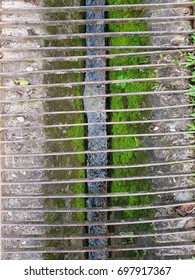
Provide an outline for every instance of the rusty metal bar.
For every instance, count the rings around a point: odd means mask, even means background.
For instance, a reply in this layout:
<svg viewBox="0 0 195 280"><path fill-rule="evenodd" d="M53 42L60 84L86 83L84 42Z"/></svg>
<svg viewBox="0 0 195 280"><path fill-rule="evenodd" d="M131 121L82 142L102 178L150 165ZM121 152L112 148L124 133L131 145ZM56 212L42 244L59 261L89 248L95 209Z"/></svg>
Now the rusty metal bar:
<svg viewBox="0 0 195 280"><path fill-rule="evenodd" d="M131 192L115 193L108 193L104 194L100 193L92 194L87 193L83 194L62 195L28 195L30 196L22 195L4 195L1 200L5 200L10 198L13 199L35 199L33 198L40 199L55 199L59 198L68 199L87 198L92 197L109 197L107 198L116 197L133 197L144 196L153 195L168 194L180 192L185 191L195 191L195 187L190 187L192 188L174 188L169 190L159 191L153 191L135 192L129 193Z"/></svg>
<svg viewBox="0 0 195 280"><path fill-rule="evenodd" d="M37 12L43 13L68 12L74 12L72 11L79 12L77 11L82 12L91 11L93 8L93 11L105 11L131 9L135 9L137 10L145 8L160 8L181 7L190 7L194 4L191 1L183 3L183 2L174 3L176 2L169 3L147 4L138 4L118 5L103 5L87 7L88 6L69 6L63 7L65 6L59 7L33 7L33 9L26 8L22 8L18 9L17 7L15 8L4 8L0 9L0 14L4 14L30 12L34 13Z"/></svg>
<svg viewBox="0 0 195 280"><path fill-rule="evenodd" d="M71 56L45 57L40 58L38 57L39 58L32 57L34 58L30 58L30 61L36 62L43 61L53 62L54 61L62 61L60 60L67 61L74 61L90 59L89 60L100 58L109 59L114 59L123 57L144 56L149 55L147 56L151 56L156 54L160 54L179 53L177 52L181 49L177 48L177 50L173 49L174 50L157 51L137 52L126 53L114 54L91 55L92 56L87 55ZM5 59L1 58L0 61L0 63L20 62L28 62L29 60L29 58L15 58ZM182 47L181 51L188 52L190 52L194 50L194 48L189 48L183 49ZM60 50L60 47L57 49ZM128 49L131 50L132 50L132 48Z"/></svg>
<svg viewBox="0 0 195 280"><path fill-rule="evenodd" d="M39 142L59 142L64 141L83 140L92 139L103 138L107 138L111 139L114 138L118 138L125 137L123 138L134 137L152 137L176 135L183 135L187 137L190 135L194 135L195 131L191 131L173 132L165 133L161 133L139 134L134 134L108 135L93 136L79 137L61 138L55 138L41 139L42 138L36 139L36 143ZM28 139L20 140L5 140L1 141L2 144L21 143L29 142L31 141L35 141L35 139L33 138L26 138ZM122 124L120 123L122 122L118 123L116 124ZM15 138L17 139L17 135Z"/></svg>
<svg viewBox="0 0 195 280"><path fill-rule="evenodd" d="M24 76L32 74L34 75L41 74L57 74L76 73L80 73L91 72L91 68L73 68L69 69L51 70L39 70L20 72L13 72L15 73L9 72L0 72L0 76L3 77L12 77L19 76L23 75ZM110 66L105 67L101 67L93 68L93 71L118 71L134 69L139 69L156 68L167 67L165 68L172 67L175 65L173 61L172 63L148 64L143 64L126 66L108 67ZM178 64L181 66L185 66L188 64L185 62L181 63Z"/></svg>
<svg viewBox="0 0 195 280"><path fill-rule="evenodd" d="M32 127L26 126L21 124L21 126L11 126L7 127L2 125L1 129L2 131L17 130L18 128L28 130L32 129L49 128L69 127L88 126L94 125L96 123L81 123L75 124L77 123L74 123L70 124L60 124L48 125L44 125L30 126ZM186 121L195 120L195 118L193 117L186 117L188 118L182 117L184 118L175 118L155 120L132 121L122 122L106 122L102 123L102 122L97 123L97 125L101 125L104 124L108 125L119 124L117 125L126 124L134 124L153 123L157 123L177 121ZM153 134L137 134L113 135L104 135L94 136L70 138L64 138L62 139L66 141L71 140L91 139L100 138L105 138L124 137L145 136L155 136L159 134L155 133ZM171 135L178 134L188 134L192 131L188 131L184 132L172 132ZM170 133L166 133L162 134L162 133L159 135L170 135ZM51 140L47 138L45 141Z"/></svg>
<svg viewBox="0 0 195 280"><path fill-rule="evenodd" d="M111 220L105 221L105 225L110 226L115 225L113 226L133 225L148 224L152 224L164 222L178 221L180 222L187 221L194 218L194 216L190 215L187 216L189 217L176 217L172 218L162 217L161 218L157 217L154 219L132 220L125 220L121 221L117 220L113 221ZM23 222L10 222L5 221L7 222L3 222L3 225L8 226L15 226L19 225L27 227L32 227L30 226L39 227L66 227L78 227L76 226L83 227L95 225L101 225L102 223L97 221L89 222L91 221L79 222L80 221L70 223L70 222L65 223L67 224L53 223L45 223L47 224L41 223L37 223L37 221L33 222L26 221L25 224L23 220Z"/></svg>
<svg viewBox="0 0 195 280"><path fill-rule="evenodd" d="M171 94L186 94L190 92L191 90L189 89L187 90L181 90L153 91L139 92L121 93L109 94L111 93L103 94L102 94L98 96L94 95L84 96L64 96L54 97L36 98L24 98L8 100L0 100L0 103L9 103L26 102L47 101L46 102L50 101L61 100L83 99L92 98L99 98L104 97L111 98L123 96L127 96L144 95L152 95Z"/></svg>
<svg viewBox="0 0 195 280"><path fill-rule="evenodd" d="M20 254L18 253L25 254L30 252L31 253L43 253L41 254L48 253L74 253L93 252L117 252L134 251L153 250L168 249L172 248L170 249L186 248L190 249L189 248L193 249L194 248L194 244L191 242L185 242L187 243L181 245L181 243L177 244L179 245L171 244L170 246L170 242L168 245L152 246L148 246L138 247L134 246L130 247L117 247L119 248L109 247L105 248L97 247L92 248L86 247L86 249L82 248L70 249L56 249L58 250L51 249L47 249L43 250L37 249L32 250L30 249L23 249L23 252L22 250L14 249L12 251L8 250L8 249L4 251L4 254L11 254L15 253Z"/></svg>
<svg viewBox="0 0 195 280"><path fill-rule="evenodd" d="M115 80L97 81L96 83L95 81L89 82L77 82L63 83L43 84L39 84L20 86L21 85L13 86L0 86L0 90L8 90L27 89L42 88L61 87L65 87L70 88L74 86L96 85L100 84L100 83L104 85L113 84L127 83L140 82L157 81L172 80L172 81L180 79L192 79L195 77L193 76L176 76L172 77L168 77L148 78L141 78L133 79Z"/></svg>
<svg viewBox="0 0 195 280"><path fill-rule="evenodd" d="M112 37L125 36L134 36L153 35L177 35L194 34L195 30L183 30L178 32L170 31L152 31L132 32L114 32L96 33L79 33L71 34L67 33L67 34L47 35L35 35L17 36L13 36L11 35L6 37L6 40L33 40L42 40L49 39L60 40L84 38L97 37L103 37L108 38ZM5 40L5 36L0 36L0 40Z"/></svg>
<svg viewBox="0 0 195 280"><path fill-rule="evenodd" d="M154 246L148 247L150 246L140 247L120 247L116 248L112 247L103 248L99 247L95 247L90 249L87 249L90 247L86 247L86 249L81 248L71 249L64 249L58 250L60 249L55 250L51 249L44 250L36 249L37 250L25 249L24 251L20 250L22 251L16 249L11 251L10 250L6 250L5 249L4 254L11 254L15 253L19 254L34 253L43 253L41 254L48 253L78 253L97 252L119 252L136 251L151 250L170 249L188 248L189 250L189 248L193 249L195 244L189 243L181 245L172 245L168 244L167 246L163 245L159 246Z"/></svg>
<svg viewBox="0 0 195 280"><path fill-rule="evenodd" d="M21 167L14 168L8 167L4 168L3 166L1 169L2 172L17 171L23 171L21 170L30 171L36 171L37 169L38 168L38 171L46 171L71 170L90 169L94 168L95 169L102 169L102 166L86 166L76 167L71 166L67 167L52 167L44 168L40 167L31 168L25 167L27 168ZM117 165L119 166L110 165L104 166L104 168L109 169L116 169L121 168L123 169L132 168L149 167L165 165L170 165L186 163L191 163L195 162L195 159L187 159L185 160L176 161L164 162L152 163L128 165Z"/></svg>
<svg viewBox="0 0 195 280"><path fill-rule="evenodd" d="M190 230L186 231L180 230L176 230L174 231L169 231L161 233L149 234L148 233L144 234L134 234L134 235L129 233L121 232L121 234L99 235L86 235L74 236L54 237L38 237L40 236L34 237L22 237L24 238L16 237L3 237L2 240L7 240L7 241L11 239L14 240L33 240L37 241L44 240L84 240L92 238L100 239L101 238L105 238L110 239L108 238L117 239L129 238L129 237L133 238L137 238L156 237L164 236L169 235L167 236L174 234L172 235L185 234L194 233L194 231Z"/></svg>
<svg viewBox="0 0 195 280"><path fill-rule="evenodd" d="M130 137L156 137L160 136L177 135L182 135L186 136L194 134L195 132L195 131L191 131L175 132L165 133L161 133L139 134L131 134L117 135L111 136L113 135L101 136L101 135L97 138L111 138ZM96 139L95 135L90 137L86 136L87 137L67 138L50 138L44 139L38 138L37 140L36 138L36 143L43 142L54 142L78 140L92 139ZM23 140L16 140L21 137L19 136L14 136L15 140L2 140L1 142L2 144L21 143L32 141L35 141L34 137L33 139L29 138L26 139L25 137L21 136ZM116 124L122 124L120 123L122 122L118 123ZM156 122L158 122L157 119Z"/></svg>
<svg viewBox="0 0 195 280"><path fill-rule="evenodd" d="M94 150L90 150L71 152L59 152L45 153L41 153L17 154L1 154L0 156L1 158L20 157L30 157L51 156L55 156L70 155L89 154L104 153L123 152L134 151L138 151L159 150L163 150L182 149L186 149L195 148L195 145L183 145L185 146L178 145L175 145L171 146L163 146L165 147L160 146L154 147L138 148L134 148L116 149L112 149Z"/></svg>
<svg viewBox="0 0 195 280"><path fill-rule="evenodd" d="M53 26L67 24L78 25L95 24L99 25L103 24L118 23L118 22L123 23L131 21L153 21L172 20L180 20L180 19L189 21L195 19L195 16L191 15L192 16L188 16L182 15L184 16L175 16L155 17L147 17L127 18L116 18L104 19L98 20L100 19L80 20L60 20L42 21L38 22L34 21L20 21L13 22L7 21L3 21L0 23L0 27L17 27L21 25L29 26L33 25L34 26L40 25Z"/></svg>
<svg viewBox="0 0 195 280"><path fill-rule="evenodd" d="M67 24L76 25L97 24L97 25L115 23L121 22L119 23L125 23L131 21L150 21L179 20L185 20L189 21L195 19L194 15L189 16L191 15L186 16L184 15L182 16L175 16L155 17L147 17L127 18L116 18L104 19L98 20L100 19L95 19L85 20L87 19L81 20L60 20L42 21L38 22L34 21L15 21L17 22L4 21L0 22L0 27L17 27L22 25L29 26L38 26L42 25L51 26L62 25Z"/></svg>
<svg viewBox="0 0 195 280"><path fill-rule="evenodd" d="M56 180L48 181L33 180L23 181L18 181L2 182L2 186L17 185L40 185L63 184L67 183L69 184L78 183L97 182L104 182L123 181L128 181L141 180L160 179L168 178L173 177L177 178L182 177L191 177L195 175L195 173L187 173L185 174L174 174L154 176L145 176L129 177L111 178L107 178L87 179L74 179L66 180L54 181ZM192 204L193 204L193 202L189 203ZM104 167L101 168L104 169Z"/></svg>
<svg viewBox="0 0 195 280"><path fill-rule="evenodd" d="M5 213L10 210L14 213L15 212L26 212L33 213L31 212L38 213L65 213L69 212L70 213L89 212L95 212L99 211L104 212L110 212L115 211L113 212L123 211L146 210L146 209L150 210L162 208L185 206L194 204L194 201L185 202L179 201L178 203L166 204L153 205L135 206L119 206L107 207L101 208L103 207L84 208L64 209L58 209L51 208L47 209L39 208L40 209L34 208L30 208L26 207L20 208L16 207L12 208L6 207L5 206L1 213Z"/></svg>
<svg viewBox="0 0 195 280"><path fill-rule="evenodd" d="M137 49L144 50L161 50L157 53L162 53L166 51L170 52L174 51L178 52L179 51L177 50L186 52L187 51L193 51L194 49L193 45L184 46L186 45L174 46L170 45L156 46L148 45L150 46L115 46L99 47L91 46L93 47L87 46L82 46L78 47L74 46L70 47L49 47L39 46L38 48L28 47L23 47L19 48L15 47L2 47L1 50L3 52L11 52L38 51L79 51L100 50L105 50L109 51L114 50L122 50L120 51L127 50L139 50ZM149 55L152 52L148 52ZM143 53L139 53L140 55ZM52 57L48 57L48 59L50 58Z"/></svg>
<svg viewBox="0 0 195 280"><path fill-rule="evenodd" d="M155 110L163 110L168 109L181 108L194 107L195 105L195 104L191 103L193 104L177 105L170 106L156 107L139 108L125 109L116 109L98 110L98 114L99 113L109 113L128 112L142 111ZM37 112L36 115L42 116L47 115L51 115L68 114L78 114L82 113L85 114L86 112L87 111L82 110L78 110L76 111L63 111L41 112ZM4 113L0 114L1 117L5 117L24 116L31 116L35 114L33 113L25 112L27 113L21 112L23 113L13 113L15 114L9 113ZM94 113L97 112L97 110L91 110L87 112Z"/></svg>

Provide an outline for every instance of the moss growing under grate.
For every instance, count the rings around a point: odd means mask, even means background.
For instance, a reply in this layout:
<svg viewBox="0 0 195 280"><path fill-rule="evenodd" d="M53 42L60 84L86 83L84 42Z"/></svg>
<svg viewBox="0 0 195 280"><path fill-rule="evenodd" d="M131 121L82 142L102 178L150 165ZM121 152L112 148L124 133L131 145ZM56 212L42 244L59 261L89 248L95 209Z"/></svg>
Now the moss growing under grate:
<svg viewBox="0 0 195 280"><path fill-rule="evenodd" d="M45 165L56 167L80 167L85 166L85 155L74 155L54 157L48 159ZM72 138L85 136L85 128L81 126L77 127L66 127L46 129L47 138ZM73 141L48 142L45 148L49 151L61 152L76 151L83 151L85 148L84 140L75 140ZM85 200L80 198L66 199L49 199L45 200L45 208L66 209L85 208ZM59 100L45 103L45 111L83 110L82 100ZM66 224L66 222L79 222L85 220L85 213L80 212L76 213L51 213L47 215L46 223ZM64 184L60 186L55 184L46 190L46 194L58 194L62 195L73 194L81 194L85 192L85 183L78 183L76 184ZM83 114L60 114L62 115L49 116L45 117L45 123L48 125L72 123L78 124L85 122ZM50 74L45 76L44 83L54 83L79 82L83 81L84 77L82 73L71 73L67 74ZM62 180L81 179L85 178L85 170L79 170L65 171L67 170L48 172L47 176L51 180ZM67 236L82 235L83 227L68 227L64 226L59 228L49 228L46 233L46 236L62 237ZM53 87L48 90L48 97L78 96L83 94L83 88L79 86L71 88ZM68 69L84 67L84 61L60 61L48 63L44 66L48 69ZM85 42L80 38L75 40L63 40L45 41L45 46L53 46L57 47L64 46L82 46ZM68 240L66 241L46 241L45 245L46 247L58 249L75 248L75 241ZM46 259L76 259L83 256L77 254L58 254L49 253L44 255ZM67 26L48 26L46 31L50 34L68 33ZM45 6L55 7L60 6L72 5L72 1L58 0L60 1L45 0ZM70 13L52 13L46 20L64 20L69 19ZM50 56L72 56L75 52L54 51ZM71 13L71 19L82 19L82 13ZM80 26L71 26L72 33L79 32ZM78 246L82 247L82 241L76 241ZM79 6L83 1L77 1ZM84 55L81 51L77 55Z"/></svg>
<svg viewBox="0 0 195 280"><path fill-rule="evenodd" d="M152 91L156 85L152 82L136 82L126 83L122 81L126 79L151 78L155 76L153 69L143 69L114 71L110 71L108 75L108 80L119 80L118 84L109 85L108 92L113 94L118 93L143 92ZM111 192L139 192L152 190L153 186L150 180L136 180L132 181L113 181L110 186ZM117 152L112 154L111 159L111 164L116 166L118 165L143 164L148 161L148 157L146 153L141 151L132 151L128 152ZM122 96L111 98L109 103L110 109L115 109L140 108L144 106L143 104L147 102L146 98L142 95L136 95L132 96ZM108 46L143 46L150 45L150 38L144 34L140 36L127 36L115 37L108 39ZM126 23L115 23L109 24L108 28L109 32L136 32L147 31L148 27L146 23L142 21L135 21L131 20ZM112 206L126 206L151 205L153 201L151 196L139 196L137 197L120 197L112 198L111 203ZM148 127L137 124L116 124L111 126L110 133L114 135L146 133ZM142 147L141 138L137 137L130 137L126 138L123 137L110 139L110 149L135 148ZM130 56L132 57L113 58L108 61L109 66L125 66L145 64L149 63L150 59L148 56ZM118 213L111 214L111 218L124 220L129 219L140 219L154 216L154 212L146 210L124 211ZM115 169L109 173L112 178L144 176L148 174L148 168L129 168L127 169ZM133 121L141 120L143 117L140 111L134 112L111 113L109 120L112 122ZM144 10L130 10L111 11L107 12L108 18L131 18L142 17L146 14ZM141 4L145 2L141 0L130 1L128 0L108 0L108 5L137 4ZM130 231L136 233L151 231L151 227L146 224L145 226L127 226L126 231ZM125 253L131 257L138 257L137 251L132 253ZM128 53L139 52L139 50L124 50L123 53ZM121 53L121 50L113 50L108 53L113 54ZM113 228L114 233L121 229ZM123 241L124 245L128 247L128 244Z"/></svg>

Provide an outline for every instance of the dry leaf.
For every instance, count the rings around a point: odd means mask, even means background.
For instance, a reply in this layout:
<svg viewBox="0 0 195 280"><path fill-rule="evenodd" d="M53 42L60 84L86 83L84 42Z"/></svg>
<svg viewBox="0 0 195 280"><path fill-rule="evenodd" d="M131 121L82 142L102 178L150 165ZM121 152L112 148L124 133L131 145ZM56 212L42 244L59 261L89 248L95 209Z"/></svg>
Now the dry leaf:
<svg viewBox="0 0 195 280"><path fill-rule="evenodd" d="M37 35L36 31L32 28L31 29L27 29L28 34L29 36L33 36Z"/></svg>
<svg viewBox="0 0 195 280"><path fill-rule="evenodd" d="M38 5L40 2L40 0L23 0L26 2L32 3L36 5Z"/></svg>
<svg viewBox="0 0 195 280"><path fill-rule="evenodd" d="M195 212L195 204L192 204L188 205L182 205L178 207L175 208L175 210L179 215L184 216L185 216L192 213L194 210Z"/></svg>
<svg viewBox="0 0 195 280"><path fill-rule="evenodd" d="M20 79L19 80L15 80L14 82L16 85L25 86L30 84L30 82L26 80Z"/></svg>

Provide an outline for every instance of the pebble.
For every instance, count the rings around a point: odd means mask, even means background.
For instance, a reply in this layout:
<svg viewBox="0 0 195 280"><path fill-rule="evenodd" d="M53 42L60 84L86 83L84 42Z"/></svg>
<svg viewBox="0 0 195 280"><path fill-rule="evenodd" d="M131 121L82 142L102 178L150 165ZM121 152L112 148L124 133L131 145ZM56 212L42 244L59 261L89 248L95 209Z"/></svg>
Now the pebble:
<svg viewBox="0 0 195 280"><path fill-rule="evenodd" d="M24 120L24 117L17 117L17 120L20 122L24 122L25 118Z"/></svg>
<svg viewBox="0 0 195 280"><path fill-rule="evenodd" d="M25 70L29 72L32 71L34 71L34 68L32 66L28 66L28 68L27 66Z"/></svg>

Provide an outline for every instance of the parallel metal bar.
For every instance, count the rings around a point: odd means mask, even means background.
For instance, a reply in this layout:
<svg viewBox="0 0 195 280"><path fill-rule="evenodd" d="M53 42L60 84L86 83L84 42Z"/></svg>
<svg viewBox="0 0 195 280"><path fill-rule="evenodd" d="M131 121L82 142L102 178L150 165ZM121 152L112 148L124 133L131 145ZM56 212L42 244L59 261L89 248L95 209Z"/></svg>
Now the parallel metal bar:
<svg viewBox="0 0 195 280"><path fill-rule="evenodd" d="M39 143L44 142L42 143L50 142L54 142L78 140L93 139L97 139L96 136L90 136L92 137L86 136L87 137L67 138L49 138L45 139L37 138L39 139L29 138L25 139L24 137L20 136L15 136L15 140L1 140L0 143L3 144L22 143L33 141L34 142ZM98 138L106 138L104 137L111 138L130 137L154 137L172 135L183 135L187 137L189 136L187 135L191 135L195 133L195 131L185 131L181 132L175 132L165 133L161 133L139 134L121 135L113 135L115 136L110 135L98 136ZM18 138L22 138L24 140L17 140ZM116 124L122 124L120 123L122 122L118 123ZM157 120L156 121L157 123Z"/></svg>
<svg viewBox="0 0 195 280"><path fill-rule="evenodd" d="M78 33L72 34L66 33L68 34L42 35L35 35L11 36L13 35L8 36L4 36L0 35L0 40L32 40L50 40L48 39L57 40L78 39L82 39L94 37L96 38L99 37L103 37L108 38L122 36L133 36L154 35L159 35L157 36L164 35L177 35L194 34L195 30L191 30L173 31L162 31L158 30L156 31L152 31L132 32L114 32L94 33Z"/></svg>
<svg viewBox="0 0 195 280"><path fill-rule="evenodd" d="M31 71L15 72L0 72L0 76L2 77L6 77L21 76L21 75L25 76L31 74L35 75L40 74L57 74L76 73L80 73L100 71L119 71L133 69L138 69L157 68L166 67L166 68L175 66L175 63L173 62L171 63L149 64L144 64L125 66L118 66L112 67L114 66L108 67L110 66L104 67L94 67L93 69L91 68L72 68L68 69L48 70L35 70ZM181 63L178 64L181 66L185 66L188 64L185 62Z"/></svg>
<svg viewBox="0 0 195 280"><path fill-rule="evenodd" d="M187 202L185 201L179 201L178 203L168 204L153 205L133 206L123 206L103 207L83 208L63 209L56 209L52 208L50 209L46 209L38 208L40 209L34 208L29 208L25 207L21 208L14 207L10 208L4 208L1 213L7 213L5 212L11 211L12 213L17 212L39 213L72 213L87 212L85 213L101 211L102 212L115 212L122 211L147 210L145 209L151 210L156 209L173 207L186 206L194 204L194 201Z"/></svg>
<svg viewBox="0 0 195 280"><path fill-rule="evenodd" d="M6 250L5 249L4 254L9 254L18 253L16 254L37 253L41 254L48 253L78 253L97 252L118 252L137 251L150 250L175 249L183 248L192 249L194 248L194 244L192 242L190 243L179 245L174 245L170 243L167 245L153 246L149 246L137 247L132 245L132 247L127 246L125 247L117 247L119 248L109 247L104 248L98 247L93 247L95 248L90 247L86 247L86 249L82 248L68 249L55 249L57 250L51 249L47 249L43 250L37 249L31 250L33 249L25 249L21 250L21 251L17 249L9 251L10 250Z"/></svg>
<svg viewBox="0 0 195 280"><path fill-rule="evenodd" d="M19 58L7 58L3 59L3 58L0 59L0 63L21 62L26 62L28 63L30 61L35 62L46 61L50 62L57 61L73 61L84 60L88 59L91 60L99 58L109 59L124 58L138 56L152 56L158 54L171 54L178 53L179 49L177 47L176 51L175 49L171 50L157 51L136 52L112 54L89 55L65 56L52 56L47 57ZM187 52L195 51L194 50L194 48L185 48L187 49L182 49L182 51ZM84 49L83 50L81 46L79 50L84 51ZM87 48L86 50L92 50L92 48ZM56 50L60 52L60 47ZM74 50L74 46L73 49L69 49L69 51L70 51ZM54 50L51 48L47 48L45 49ZM42 50L42 47L37 49ZM129 47L130 49L128 50L133 50L133 49ZM103 48L99 49L103 51ZM122 49L125 50L126 48ZM80 47L75 47L78 48Z"/></svg>
<svg viewBox="0 0 195 280"><path fill-rule="evenodd" d="M79 179L61 180L57 181L53 180L51 181L49 180L45 181L35 180L29 181L31 180L25 181L18 181L2 182L1 186L20 185L42 185L42 187L45 187L47 185L55 184L53 185L60 184L64 184L68 183L69 184L76 183L80 183L99 182L105 182L124 181L144 180L159 179L161 179L173 177L177 178L188 177L194 177L195 175L195 173L187 173L185 174L176 174L149 176L126 177L114 178L106 178L86 179ZM104 169L104 167L101 168ZM193 204L192 201L191 204Z"/></svg>
<svg viewBox="0 0 195 280"><path fill-rule="evenodd" d="M128 112L145 111L156 110L160 110L181 108L194 107L195 105L195 104L186 104L184 105L176 105L172 106L154 107L140 108L124 109L116 109L98 110L93 110L87 111L83 110L71 111L61 111L43 112L36 112L36 115L41 116L48 115L52 116L50 115L69 114L81 114L81 113L85 114L86 112L93 113L111 113ZM25 116L33 116L34 114L34 112L25 112L27 113L21 112L23 113L4 113L0 114L0 117L6 117Z"/></svg>
<svg viewBox="0 0 195 280"><path fill-rule="evenodd" d="M110 5L88 6L72 6L52 7L40 7L26 8L22 8L22 6L19 10L17 7L13 8L4 8L0 9L0 14L7 14L29 12L35 13L36 12L44 13L67 12L74 12L72 11L79 12L84 12L93 10L94 11L109 11L118 10L131 9L131 10L135 9L137 10L145 8L157 8L184 7L189 7L193 6L193 4L190 0L189 2L179 2L177 3L173 2L169 3L147 4L138 4L118 5Z"/></svg>
<svg viewBox="0 0 195 280"><path fill-rule="evenodd" d="M185 52L188 51L193 51L194 49L193 45L187 45L189 46L184 45L176 46L169 45L159 46L154 46L148 45L150 46L145 45L147 46L105 46L107 47L102 46L98 47L92 46L81 46L75 47L77 46L65 47L49 47L40 46L36 48L30 47L20 47L22 48L14 47L2 47L1 50L3 52L20 52L29 51L31 52L38 51L80 51L105 50L109 51L114 50L122 50L120 51L129 50L159 50L161 51L157 53L162 53L167 50L171 52L175 50L176 52L181 51Z"/></svg>
<svg viewBox="0 0 195 280"><path fill-rule="evenodd" d="M195 145L182 145L184 146L178 145L175 145L171 146L162 146L150 147L132 148L112 149L94 150L90 150L71 152L73 151L65 152L57 152L45 153L41 153L17 154L2 154L1 153L0 158L21 157L35 157L58 156L71 155L90 154L105 153L122 152L139 151L158 150L163 150L182 149L186 149L195 148Z"/></svg>
<svg viewBox="0 0 195 280"><path fill-rule="evenodd" d="M2 131L17 130L18 128L27 130L45 128L52 128L73 127L85 126L102 125L102 124L109 125L113 125L118 124L116 125L127 124L133 124L154 123L164 122L183 121L191 121L195 120L195 118L193 117L189 117L187 118L178 118L170 119L150 120L137 121L117 122L107 122L101 123L103 122L95 123L83 123L61 124L47 125L27 126L21 124L21 126L16 126L12 127L12 126L7 127L2 125L0 129ZM67 140L64 141L75 140L87 139L104 138L112 138L125 136L123 137L130 137L139 136L142 134L134 134L136 135L130 134L126 134L124 135L105 135L82 137L66 138L62 138ZM172 132L171 135L178 134L189 134L189 130L185 132ZM143 136L155 136L158 134L156 133L152 134L143 134ZM170 135L170 133L161 134L159 135ZM45 139L48 140L50 139Z"/></svg>
<svg viewBox="0 0 195 280"><path fill-rule="evenodd" d="M0 86L0 90L9 90L28 89L45 88L60 87L64 87L71 88L74 86L96 85L102 84L105 85L115 84L126 83L141 82L156 81L158 82L163 81L167 81L171 80L172 81L181 79L183 80L188 79L186 80L192 79L195 77L193 76L173 76L175 77L171 77L145 78L130 79L118 80L110 80L100 81L80 82L58 83L48 84L39 84L20 86L21 85L13 86Z"/></svg>
<svg viewBox="0 0 195 280"><path fill-rule="evenodd" d="M7 103L11 104L21 102L32 102L41 101L45 102L59 100L85 99L92 98L99 98L104 97L111 98L125 96L145 95L149 95L174 94L178 94L176 95L182 94L186 94L190 92L191 90L189 89L187 90L181 90L153 91L139 92L119 93L113 93L115 94L110 93L98 95L94 95L84 96L83 95L79 96L66 96L38 98L24 98L8 100L0 100L0 103Z"/></svg>
<svg viewBox="0 0 195 280"><path fill-rule="evenodd" d="M179 248L185 249L183 248L190 249L190 247L193 251L194 245L195 244L190 243L189 245L189 243L185 245L174 245L170 244L166 246L164 245L159 246L155 246L149 247L150 246L138 247L120 247L116 248L112 247L100 248L102 247L96 247L89 249L89 247L86 247L86 249L82 248L68 249L61 249L63 250L57 249L58 250L48 249L42 250L36 249L38 250L27 249L23 251L17 250L10 250L12 251L6 250L5 249L4 254L14 254L12 253L21 254L28 254L26 253L36 254L57 253L80 253L99 252L120 252L137 251L141 251L145 250L149 251L150 250L175 249L181 249Z"/></svg>
<svg viewBox="0 0 195 280"><path fill-rule="evenodd" d="M13 199L35 199L33 198L40 199L55 199L59 198L68 199L87 198L94 197L109 197L107 198L116 197L133 197L153 195L168 194L180 192L186 191L184 192L191 191L195 191L195 187L190 187L192 188L174 188L169 190L159 191L151 191L137 192L129 193L131 192L115 193L104 193L106 194L98 193L90 194L86 193L84 194L60 195L41 195L43 196L37 195L27 195L29 196L23 195L4 195L2 196L2 200Z"/></svg>
<svg viewBox="0 0 195 280"><path fill-rule="evenodd" d="M18 167L12 168L8 167L4 168L2 166L1 170L2 172L17 171L23 171L21 170L30 171L42 171L69 170L79 170L83 169L87 170L92 169L102 169L102 167L103 166L84 166L76 167L71 166L67 167L47 167L49 168L37 167L32 168L26 167L27 168L22 167ZM156 166L169 165L179 164L186 163L191 163L195 162L195 159L189 159L185 160L175 161L167 162L149 163L144 164L118 165L117 166L113 165L107 165L103 167L103 168L108 169L116 169L120 168L124 169L131 168L150 167Z"/></svg>
<svg viewBox="0 0 195 280"><path fill-rule="evenodd" d="M103 223L107 226L116 226L133 225L152 224L165 222L174 222L172 221L178 222L182 222L187 221L194 218L194 216L190 215L187 216L189 217L176 217L172 218L162 217L151 219L146 219L140 220L136 219L132 220L121 220L123 221L115 220L116 221L108 220ZM102 225L102 223L97 221L92 221L94 222L89 221L81 222L78 221L74 222L67 222L62 224L58 223L45 223L47 224L41 223L37 223L37 221L34 222L30 221L26 221L24 224L24 221L20 222L12 222L8 221L8 222L3 221L3 225L6 226L16 226L18 225L26 227L53 227L80 227L93 226L98 225Z"/></svg>
<svg viewBox="0 0 195 280"><path fill-rule="evenodd" d="M188 234L192 234L195 232L191 230L185 230L187 231L181 230L175 230L177 231L172 232L174 231L160 233L150 234L135 234L135 235L123 232L121 234L101 235L86 235L74 236L54 237L38 237L40 236L34 237L2 237L2 240L10 240L10 239L15 241L18 240L18 241L23 240L32 240L36 241L47 240L80 240L95 239L93 238L98 239L104 238L109 239L114 239L133 238L139 238L154 237L167 236L171 235Z"/></svg>
<svg viewBox="0 0 195 280"><path fill-rule="evenodd" d="M191 15L192 16L188 16L182 15L184 16L175 16L155 17L147 17L127 18L116 18L98 19L94 19L86 20L88 19L78 20L61 20L41 21L38 22L34 21L14 21L16 22L4 21L0 22L0 27L17 27L22 25L29 26L40 26L44 25L49 26L63 25L65 24L76 25L97 24L97 25L115 23L125 23L131 21L152 21L179 20L189 21L195 19L195 16Z"/></svg>

